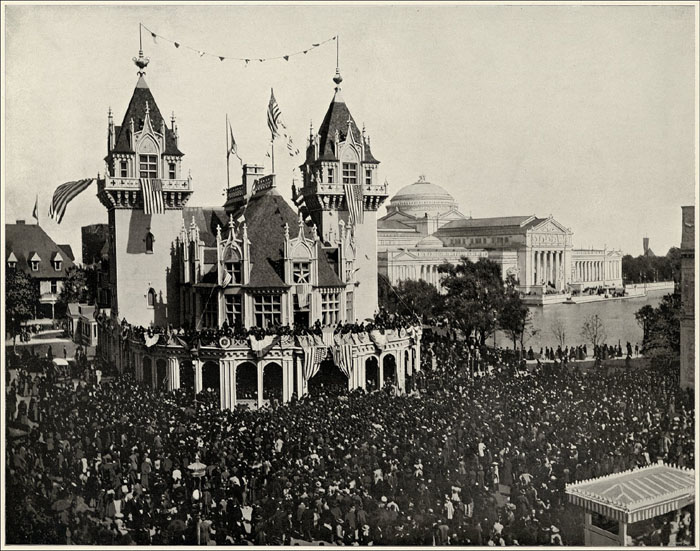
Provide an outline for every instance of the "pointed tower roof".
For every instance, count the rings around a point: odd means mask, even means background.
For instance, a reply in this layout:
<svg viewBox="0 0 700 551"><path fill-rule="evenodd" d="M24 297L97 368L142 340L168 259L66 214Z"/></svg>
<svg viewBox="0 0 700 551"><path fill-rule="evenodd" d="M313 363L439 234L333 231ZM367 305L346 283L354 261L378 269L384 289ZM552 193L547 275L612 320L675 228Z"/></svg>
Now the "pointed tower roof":
<svg viewBox="0 0 700 551"><path fill-rule="evenodd" d="M133 153L128 135L130 122L133 118L135 131L142 130L146 115L147 105L152 126L156 131L160 131L161 124L165 122L143 75L140 75L123 119L122 125L115 128L116 141L113 152L124 153ZM182 156L183 154L177 147L174 132L166 126L166 147L164 153L168 155Z"/></svg>
<svg viewBox="0 0 700 551"><path fill-rule="evenodd" d="M341 93L340 83L342 80L338 70L333 80L336 83L335 94L319 129L319 160L338 160L334 152L331 143L335 136L337 131L341 142L345 141L349 132L351 132L355 142L362 143L363 138L361 130L356 123L349 110ZM379 163L372 155L369 147L369 143L365 139L365 161Z"/></svg>

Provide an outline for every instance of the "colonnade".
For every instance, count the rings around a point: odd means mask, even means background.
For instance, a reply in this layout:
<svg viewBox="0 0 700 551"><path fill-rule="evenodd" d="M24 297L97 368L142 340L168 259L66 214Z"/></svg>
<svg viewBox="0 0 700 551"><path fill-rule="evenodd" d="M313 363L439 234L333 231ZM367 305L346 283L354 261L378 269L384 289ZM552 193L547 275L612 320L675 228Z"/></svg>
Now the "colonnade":
<svg viewBox="0 0 700 551"><path fill-rule="evenodd" d="M409 279L414 280L420 279L437 286L439 284L441 277L438 271L439 264L431 264L407 265L398 265L390 267L390 280L394 285L400 281Z"/></svg>
<svg viewBox="0 0 700 551"><path fill-rule="evenodd" d="M550 282L554 284L556 288L561 288L566 282L566 271L563 250L531 250L531 269L530 280L536 285L545 285Z"/></svg>
<svg viewBox="0 0 700 551"><path fill-rule="evenodd" d="M600 281L621 279L621 263L613 261L611 262L603 260L583 260L579 261L574 261L574 276L577 281L586 282L596 282Z"/></svg>

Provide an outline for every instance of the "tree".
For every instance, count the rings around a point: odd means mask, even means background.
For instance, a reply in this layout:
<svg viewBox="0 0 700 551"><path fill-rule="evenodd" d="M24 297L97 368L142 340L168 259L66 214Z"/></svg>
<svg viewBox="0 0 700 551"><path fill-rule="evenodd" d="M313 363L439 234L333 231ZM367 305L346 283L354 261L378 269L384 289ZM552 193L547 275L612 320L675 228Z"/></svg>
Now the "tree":
<svg viewBox="0 0 700 551"><path fill-rule="evenodd" d="M16 336L20 334L23 322L33 318L40 299L38 282L21 270L13 269L6 272L5 305L6 319L7 327L13 339L13 346L16 346Z"/></svg>
<svg viewBox="0 0 700 551"><path fill-rule="evenodd" d="M58 303L64 307L71 303L77 302L82 303L95 304L97 281L97 271L93 268L86 268L75 266L68 270L67 277L64 281L63 287L58 299Z"/></svg>
<svg viewBox="0 0 700 551"><path fill-rule="evenodd" d="M437 315L440 311L443 298L435 286L423 280L402 280L396 286L391 286L385 276L379 275L379 303L387 312L410 316L416 314L422 319Z"/></svg>
<svg viewBox="0 0 700 551"><path fill-rule="evenodd" d="M644 329L644 336L642 346L642 353L662 364L667 364L680 356L680 334L681 300L680 293L665 295L656 308L646 305L636 312L635 317Z"/></svg>
<svg viewBox="0 0 700 551"><path fill-rule="evenodd" d="M606 338L606 332L602 320L596 313L587 317L584 321L582 328L581 335L586 341L591 342L594 348L604 342Z"/></svg>
<svg viewBox="0 0 700 551"><path fill-rule="evenodd" d="M550 326L550 330L555 339L561 348L565 348L566 344L566 330L564 322L558 318L552 322Z"/></svg>
<svg viewBox="0 0 700 551"><path fill-rule="evenodd" d="M513 342L514 351L516 349L519 341L522 349L524 335L530 316L529 308L523 302L517 287L516 281L512 275L509 275L506 281L503 300L498 315L498 323L501 328L509 334Z"/></svg>
<svg viewBox="0 0 700 551"><path fill-rule="evenodd" d="M455 265L445 263L438 267L439 273L444 274L442 285L445 290L445 297L444 304L445 314L453 327L462 330L465 335L476 334L481 344L485 344L487 337L496 329L496 322L505 302L505 288L501 275L501 266L490 259L481 258L475 263L463 256L459 264Z"/></svg>

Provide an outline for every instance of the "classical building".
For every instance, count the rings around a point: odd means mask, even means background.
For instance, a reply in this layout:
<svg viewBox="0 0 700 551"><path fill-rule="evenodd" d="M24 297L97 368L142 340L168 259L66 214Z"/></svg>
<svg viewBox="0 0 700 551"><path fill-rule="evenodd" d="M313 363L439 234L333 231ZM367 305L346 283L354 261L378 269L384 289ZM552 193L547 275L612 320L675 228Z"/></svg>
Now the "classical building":
<svg viewBox="0 0 700 551"><path fill-rule="evenodd" d="M473 261L484 257L499 263L504 279L509 275L514 275L524 293L563 292L598 287L622 287L620 251L573 249L571 230L552 217L540 218L533 215L486 218L466 217L458 211L458 206L449 193L421 177L419 181L403 188L391 199L385 216L378 220L379 270L393 285L403 279L423 279L432 283L438 283L437 267L444 262L457 263L463 256Z"/></svg>
<svg viewBox="0 0 700 551"><path fill-rule="evenodd" d="M694 388L695 382L695 260L695 206L683 206L682 211L681 267L681 299L682 303L681 322L681 347L680 370L680 383L683 388Z"/></svg>
<svg viewBox="0 0 700 551"><path fill-rule="evenodd" d="M34 279L38 281L40 297L39 306L36 317L56 318L57 313L55 307L70 269L74 267L74 256L70 246L56 244L50 236L37 224L26 224L24 220L17 220L16 224L5 224L5 260L7 270L21 270Z"/></svg>
<svg viewBox="0 0 700 551"><path fill-rule="evenodd" d="M107 280L112 303L98 314L100 326L99 355L148 384L170 390L185 387L196 393L208 388L218 389L222 409L242 404L258 408L272 399L287 401L325 383L357 388L377 388L391 382L401 393L410 388L414 371L420 367L420 328L340 334L333 331L340 324L374 317L377 311L377 267L376 212L387 196L387 184L378 182L378 160L373 157L367 135L357 127L340 93L340 73L335 75L336 92L318 132L310 135L302 170L303 184L292 192L302 209L297 212L279 195L275 174L264 174L261 166L244 164L241 184L230 188L222 207L187 207L194 186L191 178L181 179L177 126L166 127L142 73L147 60L138 58L139 79L121 127L114 127L110 113L106 177L98 184L100 198L109 211ZM160 179L165 213L145 215L141 179ZM308 335L290 328L317 328Z"/></svg>

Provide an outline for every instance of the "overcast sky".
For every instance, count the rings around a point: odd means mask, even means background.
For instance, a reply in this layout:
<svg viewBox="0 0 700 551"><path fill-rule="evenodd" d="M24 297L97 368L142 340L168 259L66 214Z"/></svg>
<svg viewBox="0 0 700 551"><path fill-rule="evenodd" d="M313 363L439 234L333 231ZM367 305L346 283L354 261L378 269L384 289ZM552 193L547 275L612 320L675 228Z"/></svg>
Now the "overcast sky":
<svg viewBox="0 0 700 551"><path fill-rule="evenodd" d="M106 211L95 196L95 186L70 204L60 227L46 216L52 191L63 182L104 173L108 106L114 110L116 124L120 124L138 77L131 59L137 55L139 22L165 37L216 55L255 58L288 54L339 34L343 95L358 125L365 122L375 156L381 161L379 178L388 180L390 196L422 174L454 195L463 213L477 217L550 214L574 232L574 246L620 248L626 253L641 254L642 235L647 234L657 255L680 243L681 205L694 204L695 155L694 150L695 15L693 6L239 6L6 6L6 95L3 186L7 221L23 218L30 222L35 193L39 195L43 226L54 239L80 250L80 225L107 221ZM271 86L297 145L305 144L311 120L316 131L332 98L336 53L333 42L287 61L245 63L208 58L144 34L144 51L152 59L145 77L164 116L176 111L185 172L191 170L196 190L189 205L223 205L226 182L225 113L229 114L244 162L265 163L269 137L265 116ZM300 165L277 149L278 188L289 198L293 166ZM231 164L232 184L239 183L238 162Z"/></svg>

